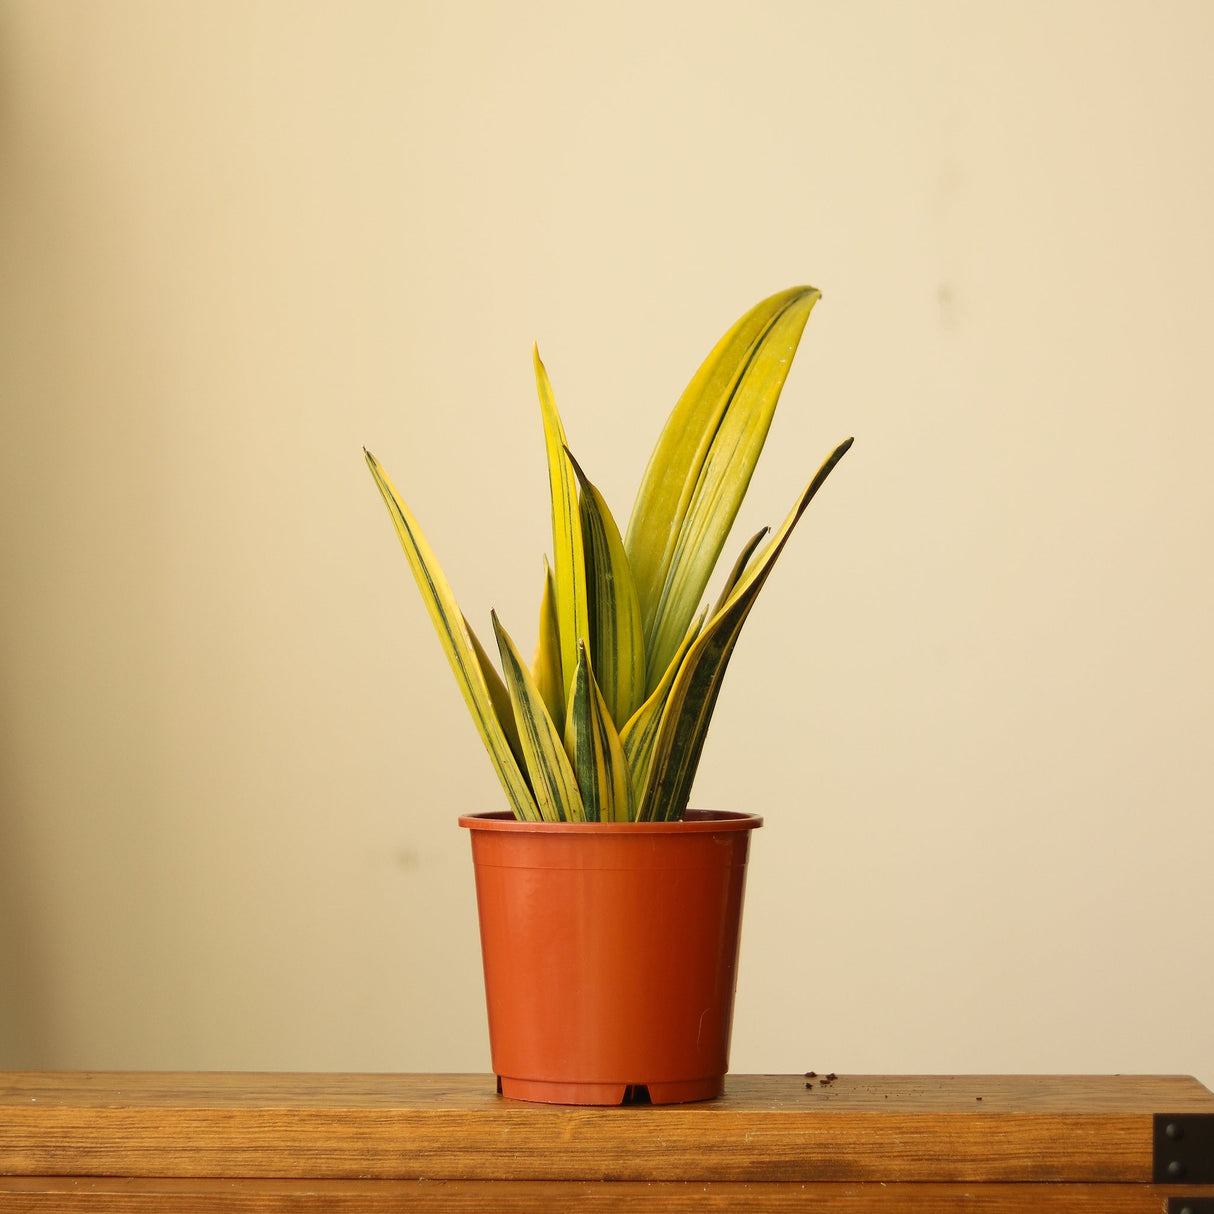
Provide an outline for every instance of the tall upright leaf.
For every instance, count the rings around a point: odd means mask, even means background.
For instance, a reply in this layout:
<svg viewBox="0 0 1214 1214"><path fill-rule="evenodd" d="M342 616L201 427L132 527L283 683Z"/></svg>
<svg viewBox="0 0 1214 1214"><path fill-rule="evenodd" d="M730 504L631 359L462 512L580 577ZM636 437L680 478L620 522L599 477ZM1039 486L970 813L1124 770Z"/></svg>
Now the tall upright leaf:
<svg viewBox="0 0 1214 1214"><path fill-rule="evenodd" d="M625 545L637 587L647 644L646 692L655 688L687 630L742 500L766 438L778 399L810 311L821 295L814 287L798 287L773 295L753 308L725 334L694 376L670 416L651 457L631 515Z"/></svg>
<svg viewBox="0 0 1214 1214"><path fill-rule="evenodd" d="M563 692L567 694L573 680L577 664L577 641L590 637L585 575L585 560L575 478L567 453L566 437L557 409L549 378L536 348L532 351L543 423L550 488L556 591L556 610L560 643Z"/></svg>
<svg viewBox="0 0 1214 1214"><path fill-rule="evenodd" d="M545 556L544 561L545 576L540 608L537 641L531 667L533 676L553 721L563 721L565 717L565 690L562 673L559 628L556 613L556 592L553 572Z"/></svg>
<svg viewBox="0 0 1214 1214"><path fill-rule="evenodd" d="M729 659L751 607L796 524L823 482L852 444L850 437L833 451L806 488L777 532L748 566L723 604L691 647L681 665L664 708L640 812L642 819L667 820L680 818L686 807L709 723Z"/></svg>
<svg viewBox="0 0 1214 1214"><path fill-rule="evenodd" d="M638 597L619 530L604 498L586 476L572 454L567 452L580 486L580 514L586 563L586 579L589 602L590 655L596 679L614 722L620 725L627 721L644 698L645 668L645 645Z"/></svg>
<svg viewBox="0 0 1214 1214"><path fill-rule="evenodd" d="M506 730L498 716L473 642L459 608L434 554L415 519L372 454L363 449L369 468L384 501L405 554L464 699L516 816L526 820L539 820L540 814L524 774L514 756Z"/></svg>
<svg viewBox="0 0 1214 1214"><path fill-rule="evenodd" d="M591 821L631 822L635 815L633 789L628 762L619 736L593 674L584 643L579 645L579 658L565 726L565 745L575 771L587 819Z"/></svg>
<svg viewBox="0 0 1214 1214"><path fill-rule="evenodd" d="M494 611L491 616L503 665L504 680L509 691L522 747L540 815L545 821L585 821L585 813L577 780L564 747L560 732L549 716L540 692L511 639L503 628Z"/></svg>

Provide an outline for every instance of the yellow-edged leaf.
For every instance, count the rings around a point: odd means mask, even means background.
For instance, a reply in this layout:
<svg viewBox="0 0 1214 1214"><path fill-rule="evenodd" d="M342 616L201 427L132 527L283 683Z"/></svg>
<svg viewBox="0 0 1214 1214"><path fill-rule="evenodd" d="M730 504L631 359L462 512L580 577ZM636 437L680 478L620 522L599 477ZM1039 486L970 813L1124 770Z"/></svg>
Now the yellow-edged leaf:
<svg viewBox="0 0 1214 1214"><path fill-rule="evenodd" d="M850 437L832 452L800 497L778 531L742 574L719 611L711 619L682 662L664 708L640 811L642 820L667 820L680 818L686 808L706 733L729 659L751 607L796 524L825 479L852 444Z"/></svg>
<svg viewBox="0 0 1214 1214"><path fill-rule="evenodd" d="M545 556L544 563L545 579L541 600L537 641L531 668L533 676L553 721L563 721L565 717L565 693L561 663L559 628L556 616L556 596L553 573Z"/></svg>
<svg viewBox="0 0 1214 1214"><path fill-rule="evenodd" d="M516 816L526 820L539 820L540 814L524 774L514 756L506 730L499 718L476 651L476 646L465 626L465 621L434 554L415 519L374 457L364 449L366 460L389 513L401 544L458 685Z"/></svg>
<svg viewBox="0 0 1214 1214"><path fill-rule="evenodd" d="M626 545L640 601L647 648L646 689L650 692L660 679L691 621L749 484L804 325L820 293L813 287L798 287L778 293L756 305L726 333L696 373L668 419L648 465L629 522Z"/></svg>
<svg viewBox="0 0 1214 1214"><path fill-rule="evenodd" d="M586 476L573 455L566 451L580 485L580 518L583 537L589 605L589 635L591 664L614 723L625 723L645 697L645 645L638 597L619 530L604 498Z"/></svg>
<svg viewBox="0 0 1214 1214"><path fill-rule="evenodd" d="M561 734L551 719L538 688L513 643L493 612L492 620L501 656L505 683L509 692L519 730L520 740L540 816L547 821L585 821L585 814L577 780L563 745Z"/></svg>
<svg viewBox="0 0 1214 1214"><path fill-rule="evenodd" d="M687 652L699 634L707 612L702 612L689 628L682 644L657 687L625 725L621 731L621 740L629 766L637 807L643 807L645 789L664 707L676 675Z"/></svg>
<svg viewBox="0 0 1214 1214"><path fill-rule="evenodd" d="M628 763L620 738L594 676L584 643L579 643L579 658L565 726L565 746L578 781L587 821L629 822L634 819L634 798Z"/></svg>
<svg viewBox="0 0 1214 1214"><path fill-rule="evenodd" d="M574 473L566 452L566 439L548 376L536 346L533 352L536 380L542 415L550 486L556 597L556 612L559 630L563 692L567 695L575 674L577 663L577 641L589 637L588 608L586 590L584 549Z"/></svg>

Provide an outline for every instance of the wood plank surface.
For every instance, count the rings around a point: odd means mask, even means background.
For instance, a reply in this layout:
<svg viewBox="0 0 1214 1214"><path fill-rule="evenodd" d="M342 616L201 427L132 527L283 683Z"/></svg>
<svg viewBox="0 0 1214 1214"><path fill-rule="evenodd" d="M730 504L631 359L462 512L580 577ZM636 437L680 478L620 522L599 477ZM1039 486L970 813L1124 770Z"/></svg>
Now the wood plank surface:
<svg viewBox="0 0 1214 1214"><path fill-rule="evenodd" d="M219 1209L240 1214L395 1214L422 1210L436 1214L567 1214L608 1214L645 1208L687 1214L739 1211L772 1214L814 1211L830 1214L1143 1214L1162 1214L1166 1198L1188 1190L1144 1185L991 1184L978 1185L847 1183L687 1183L423 1181L273 1180L51 1178L0 1178L0 1214L55 1212L66 1214L201 1214Z"/></svg>
<svg viewBox="0 0 1214 1214"><path fill-rule="evenodd" d="M820 1183L899 1182L1125 1182L1148 1185L1152 1175L1153 1113L1214 1112L1214 1095L1190 1077L1108 1076L838 1077L828 1082L796 1076L730 1076L724 1098L700 1104L658 1107L582 1108L528 1104L497 1097L492 1076L73 1073L0 1073L0 1177L99 1176L159 1178L273 1178L488 1181L587 1181Z"/></svg>

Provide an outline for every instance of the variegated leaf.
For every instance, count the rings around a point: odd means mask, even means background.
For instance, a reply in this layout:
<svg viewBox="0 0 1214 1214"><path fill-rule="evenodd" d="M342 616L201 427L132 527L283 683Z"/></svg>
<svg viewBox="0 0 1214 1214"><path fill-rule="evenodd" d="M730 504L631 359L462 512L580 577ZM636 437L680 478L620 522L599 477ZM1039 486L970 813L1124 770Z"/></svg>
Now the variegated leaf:
<svg viewBox="0 0 1214 1214"><path fill-rule="evenodd" d="M634 819L634 797L628 762L619 736L593 674L593 669L584 644L579 644L579 658L565 728L565 746L573 765L588 821L628 822Z"/></svg>
<svg viewBox="0 0 1214 1214"><path fill-rule="evenodd" d="M780 528L743 573L722 605L688 652L676 676L663 712L641 809L641 819L669 820L681 817L686 807L709 723L729 659L751 607L796 524L825 479L853 443L849 438L832 452L798 500Z"/></svg>
<svg viewBox="0 0 1214 1214"><path fill-rule="evenodd" d="M540 814L526 778L514 756L506 730L498 716L474 643L465 626L465 621L438 562L415 519L374 457L364 449L366 460L389 513L401 544L458 685L516 817L527 820L539 820Z"/></svg>
<svg viewBox="0 0 1214 1214"><path fill-rule="evenodd" d="M621 739L628 762L635 796L638 806L643 807L645 789L664 708L676 675L688 651L699 634L707 613L702 612L689 629L682 644L657 687L629 720L621 731Z"/></svg>
<svg viewBox="0 0 1214 1214"><path fill-rule="evenodd" d="M637 587L647 645L646 690L654 688L669 664L695 612L750 481L806 320L820 293L812 287L800 287L781 292L761 302L734 325L704 361L671 414L653 452L634 505L627 533L626 548Z"/></svg>
<svg viewBox="0 0 1214 1214"><path fill-rule="evenodd" d="M577 781L558 730L549 716L541 694L512 641L498 620L496 613L492 613L492 620L501 656L505 683L509 692L531 783L540 814L545 821L585 821L585 814Z"/></svg>
<svg viewBox="0 0 1214 1214"><path fill-rule="evenodd" d="M545 580L541 600L537 641L531 668L533 676L553 721L563 721L565 716L565 690L561 662L559 630L556 614L556 594L554 576L545 556L544 563Z"/></svg>
<svg viewBox="0 0 1214 1214"><path fill-rule="evenodd" d="M518 731L509 694L495 666L466 617L461 614L465 630L473 648L495 712L506 736L512 753L524 776L527 774L525 760L521 747Z"/></svg>
<svg viewBox="0 0 1214 1214"><path fill-rule="evenodd" d="M541 407L550 487L556 596L556 610L560 643L563 693L567 695L577 666L577 641L589 637L589 628L584 549L574 473L566 452L566 438L546 370L535 347L533 354L538 393Z"/></svg>
<svg viewBox="0 0 1214 1214"><path fill-rule="evenodd" d="M580 514L586 562L586 580L589 602L590 656L597 681L615 724L626 722L644 698L645 646L638 598L619 530L604 498L587 477L572 454L567 452L580 486Z"/></svg>

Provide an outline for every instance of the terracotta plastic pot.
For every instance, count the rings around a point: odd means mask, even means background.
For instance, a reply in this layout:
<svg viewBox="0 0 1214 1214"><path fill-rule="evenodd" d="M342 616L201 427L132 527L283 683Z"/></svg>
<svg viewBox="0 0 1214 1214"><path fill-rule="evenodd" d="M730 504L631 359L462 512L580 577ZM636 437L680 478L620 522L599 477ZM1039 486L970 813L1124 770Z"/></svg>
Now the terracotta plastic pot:
<svg viewBox="0 0 1214 1214"><path fill-rule="evenodd" d="M685 821L665 823L527 823L501 812L460 817L460 825L471 830L493 1065L503 1095L527 1100L576 1104L620 1104L630 1097L665 1104L720 1096L728 1061L749 836L763 821L754 815L689 810Z"/></svg>

